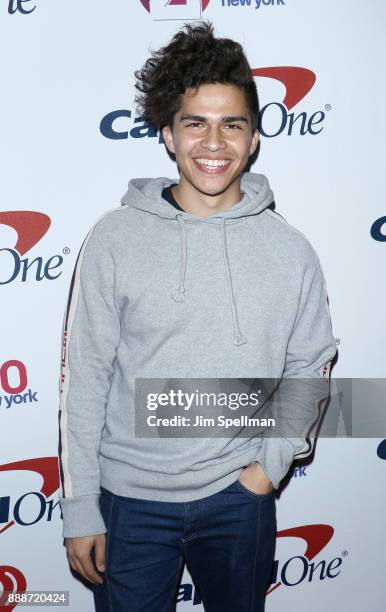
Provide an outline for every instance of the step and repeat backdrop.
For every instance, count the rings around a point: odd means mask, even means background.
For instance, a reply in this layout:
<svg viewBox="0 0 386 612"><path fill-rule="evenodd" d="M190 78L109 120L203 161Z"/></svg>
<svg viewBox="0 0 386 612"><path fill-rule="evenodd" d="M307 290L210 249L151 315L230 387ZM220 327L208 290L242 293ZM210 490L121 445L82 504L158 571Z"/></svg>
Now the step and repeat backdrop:
<svg viewBox="0 0 386 612"><path fill-rule="evenodd" d="M0 253L1 331L0 358L0 591L69 591L69 610L86 612L94 610L91 587L70 570L62 537L62 519L59 505L58 418L62 321L76 257L88 230L105 211L119 205L129 178L141 176L178 176L177 168L166 153L162 137L139 117L134 104L134 71L142 66L151 50L163 45L184 22L209 18L217 36L231 37L242 43L256 78L261 108L261 149L252 171L266 174L274 192L277 211L307 236L319 254L326 278L333 329L340 354L332 376L364 379L370 382L386 378L385 347L386 271L385 88L384 72L386 4L381 0L184 0L119 0L109 1L2 0L0 7L2 86ZM384 574L386 483L386 430L380 426L376 437L350 436L340 410L346 398L333 384L333 411L341 436L319 439L314 460L295 464L277 501L278 528L274 570L265 610L383 612L386 593ZM204 610L186 568L178 595L177 611ZM382 409L382 393L376 403L363 401L367 411Z"/></svg>

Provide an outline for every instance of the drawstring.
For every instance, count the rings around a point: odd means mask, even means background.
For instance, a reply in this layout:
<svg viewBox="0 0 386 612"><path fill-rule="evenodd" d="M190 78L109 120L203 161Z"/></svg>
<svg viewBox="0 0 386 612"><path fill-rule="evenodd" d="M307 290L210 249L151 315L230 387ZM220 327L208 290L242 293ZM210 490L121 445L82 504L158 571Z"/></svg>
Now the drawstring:
<svg viewBox="0 0 386 612"><path fill-rule="evenodd" d="M234 338L233 343L236 345L241 345L246 343L247 341L246 337L241 333L240 327L234 295L228 256L226 242L226 222L225 218L222 218L222 235L223 251L225 268L227 276L232 311L234 334Z"/></svg>
<svg viewBox="0 0 386 612"><path fill-rule="evenodd" d="M176 215L179 224L181 235L181 246L180 269L180 274L179 285L178 289L171 293L170 296L174 301L180 303L184 301L184 295L185 289L184 284L186 265L186 253L187 247L186 232L186 228L181 214Z"/></svg>
<svg viewBox="0 0 386 612"><path fill-rule="evenodd" d="M224 263L225 267L229 290L232 313L234 337L233 342L237 346L247 343L247 338L241 333L238 317L232 282L228 255L226 243L226 221L223 217L222 222L222 230L221 234L222 238ZM181 245L180 274L178 289L171 293L170 296L174 301L180 303L184 301L185 286L184 286L186 266L187 248L186 228L181 214L177 214L176 217L179 224L181 235Z"/></svg>

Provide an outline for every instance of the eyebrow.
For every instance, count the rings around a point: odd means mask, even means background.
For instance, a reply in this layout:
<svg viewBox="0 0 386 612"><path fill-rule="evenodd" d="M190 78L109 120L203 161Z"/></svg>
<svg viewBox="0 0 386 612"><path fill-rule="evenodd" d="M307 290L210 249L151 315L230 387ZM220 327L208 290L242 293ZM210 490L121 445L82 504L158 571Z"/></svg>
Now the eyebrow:
<svg viewBox="0 0 386 612"><path fill-rule="evenodd" d="M224 116L220 119L225 123L234 123L232 122L242 121L248 123L248 120L245 116L239 115L235 116ZM181 122L185 120L192 120L196 121L205 122L207 121L206 117L198 115L184 114L186 115L182 115L180 120Z"/></svg>

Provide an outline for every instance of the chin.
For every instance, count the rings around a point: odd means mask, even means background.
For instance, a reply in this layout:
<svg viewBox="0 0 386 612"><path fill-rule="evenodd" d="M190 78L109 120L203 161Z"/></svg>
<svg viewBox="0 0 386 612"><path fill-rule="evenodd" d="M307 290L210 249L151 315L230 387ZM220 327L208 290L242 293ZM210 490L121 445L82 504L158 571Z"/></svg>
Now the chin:
<svg viewBox="0 0 386 612"><path fill-rule="evenodd" d="M194 187L202 193L206 195L212 196L216 196L222 194L229 187L230 183L228 183L221 185L212 185L212 186L205 184L200 184L196 182L192 184L194 185Z"/></svg>
<svg viewBox="0 0 386 612"><path fill-rule="evenodd" d="M234 181L236 177L204 177L195 175L190 176L190 181L193 186L203 192L214 195L218 193L221 193L227 189Z"/></svg>

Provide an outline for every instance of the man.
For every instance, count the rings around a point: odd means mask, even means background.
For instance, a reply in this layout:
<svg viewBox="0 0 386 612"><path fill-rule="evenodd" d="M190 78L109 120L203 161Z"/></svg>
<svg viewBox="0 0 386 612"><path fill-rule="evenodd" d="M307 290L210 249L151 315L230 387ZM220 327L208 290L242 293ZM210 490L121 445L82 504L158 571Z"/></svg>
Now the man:
<svg viewBox="0 0 386 612"><path fill-rule="evenodd" d="M273 562L276 529L275 492L295 458L310 454L331 364L336 351L328 307L326 289L319 259L307 239L273 211L273 195L265 176L244 171L258 144L259 107L255 83L241 46L233 40L214 38L212 24L186 25L137 72L138 102L145 120L160 128L168 151L175 156L180 175L178 182L167 178L131 179L121 207L106 212L87 234L75 267L63 330L64 350L62 362L59 453L62 490L60 500L64 523L63 534L71 567L93 583L96 610L165 612L172 610L184 561L208 612L262 611ZM277 430L254 435L155 438L135 436L135 421L143 412L136 404L136 381L158 379L207 379L242 379L297 380L296 390L281 385L268 410L278 424Z"/></svg>

